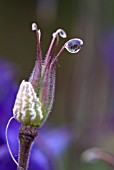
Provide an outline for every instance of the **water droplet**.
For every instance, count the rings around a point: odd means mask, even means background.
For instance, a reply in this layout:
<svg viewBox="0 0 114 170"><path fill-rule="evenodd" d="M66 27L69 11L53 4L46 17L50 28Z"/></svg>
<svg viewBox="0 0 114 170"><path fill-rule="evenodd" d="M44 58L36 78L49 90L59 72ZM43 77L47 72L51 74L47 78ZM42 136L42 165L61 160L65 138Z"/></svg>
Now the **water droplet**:
<svg viewBox="0 0 114 170"><path fill-rule="evenodd" d="M80 39L75 38L73 39L72 39L66 42L65 47L70 53L77 53L81 48L83 44L83 41Z"/></svg>

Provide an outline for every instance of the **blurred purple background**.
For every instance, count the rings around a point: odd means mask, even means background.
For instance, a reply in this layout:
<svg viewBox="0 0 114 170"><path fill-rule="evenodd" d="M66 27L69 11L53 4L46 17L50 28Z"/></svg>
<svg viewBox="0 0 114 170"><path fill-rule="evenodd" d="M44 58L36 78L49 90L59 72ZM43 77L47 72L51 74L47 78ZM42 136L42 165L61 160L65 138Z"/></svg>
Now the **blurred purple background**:
<svg viewBox="0 0 114 170"><path fill-rule="evenodd" d="M0 19L1 23L0 32L0 109L0 122L1 128L0 137L0 167L5 170L11 166L15 169L15 165L11 159L7 150L4 135L4 129L8 119L12 114L12 107L19 84L23 79L28 80L29 77L36 58L36 39L35 35L31 30L31 23L36 21L42 33L41 40L42 51L44 58L52 37L52 34L57 28L64 28L68 35L68 39L75 37L83 39L84 45L81 51L77 54L70 54L64 51L58 62L60 66L57 69L57 75L55 99L53 110L46 123L41 129L41 137L37 138L38 142L35 143L31 159L31 168L35 170L37 166L40 170L45 170L45 166L50 169L69 170L93 169L106 170L111 168L103 162L99 161L92 165L83 163L80 160L80 155L86 148L98 146L114 154L114 88L113 90L114 84L114 0L97 0L93 1L87 0L72 0L68 1L60 0L39 0L35 1L0 1ZM18 136L18 130L14 130L13 126L20 127L17 122L13 121L9 130L11 137L10 142L12 146L15 142L14 154L17 156L18 141L16 141ZM42 150L42 140L46 142L45 137L49 140L49 148L48 145L48 141L45 145L45 150ZM9 165L5 162L6 156L12 165ZM66 41L61 39L60 46ZM56 152L55 149L59 150L59 156ZM47 151L47 148L53 151ZM56 130L51 133L54 128ZM53 134L50 137L49 133Z"/></svg>

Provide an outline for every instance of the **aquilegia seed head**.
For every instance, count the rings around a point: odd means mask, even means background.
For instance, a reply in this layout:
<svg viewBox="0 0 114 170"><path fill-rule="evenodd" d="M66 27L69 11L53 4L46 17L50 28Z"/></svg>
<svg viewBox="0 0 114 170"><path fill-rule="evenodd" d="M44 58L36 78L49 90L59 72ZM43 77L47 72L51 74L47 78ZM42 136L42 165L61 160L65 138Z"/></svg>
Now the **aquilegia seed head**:
<svg viewBox="0 0 114 170"><path fill-rule="evenodd" d="M34 90L31 83L29 82L27 82L23 80L19 88L19 89L16 99L15 104L13 110L14 116L19 122L23 122L24 124L28 124L30 123L32 125L37 126L38 122L40 122L42 120L43 116L41 108L41 103Z"/></svg>
<svg viewBox="0 0 114 170"><path fill-rule="evenodd" d="M15 102L14 106L13 111L14 118L23 124L37 127L41 126L43 122L47 119L47 117L51 110L53 105L55 89L55 83L56 63L58 59L58 58L64 49L66 49L71 53L76 53L80 50L82 45L83 45L83 41L80 39L75 38L70 40L65 43L57 54L56 53L56 52L59 42L60 35L62 38L66 38L66 34L64 30L62 29L58 29L54 34L53 32L53 37L48 50L44 61L42 61L42 55L40 43L41 36L41 32L37 27L37 26L34 22L32 25L32 30L36 32L37 44L37 60L36 60L34 68L28 82L27 82L23 80L19 88L19 89Z"/></svg>

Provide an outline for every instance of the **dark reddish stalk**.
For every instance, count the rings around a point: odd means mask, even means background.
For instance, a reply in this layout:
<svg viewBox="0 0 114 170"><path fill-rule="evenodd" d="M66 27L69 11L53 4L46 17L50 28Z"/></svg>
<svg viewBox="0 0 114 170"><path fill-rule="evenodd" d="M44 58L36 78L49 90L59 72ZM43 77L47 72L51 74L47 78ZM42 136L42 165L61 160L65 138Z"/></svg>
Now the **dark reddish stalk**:
<svg viewBox="0 0 114 170"><path fill-rule="evenodd" d="M28 125L29 126L21 125L21 127L19 131L19 140L20 144L19 159L18 158L19 168L18 166L17 170L27 170L28 168L29 159L30 151L32 143L33 142L35 137L36 137L38 133L38 129L35 127Z"/></svg>

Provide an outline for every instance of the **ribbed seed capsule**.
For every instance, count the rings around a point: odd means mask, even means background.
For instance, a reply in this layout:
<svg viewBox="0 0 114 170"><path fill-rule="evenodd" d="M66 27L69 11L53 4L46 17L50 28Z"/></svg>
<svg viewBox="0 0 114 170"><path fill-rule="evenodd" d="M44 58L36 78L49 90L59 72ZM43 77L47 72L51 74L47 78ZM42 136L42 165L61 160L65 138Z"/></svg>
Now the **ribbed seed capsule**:
<svg viewBox="0 0 114 170"><path fill-rule="evenodd" d="M23 80L19 88L19 91L18 91L14 106L13 110L13 114L15 118L15 119L24 124L27 125L39 126L42 118L43 118L43 116L41 108L41 103L39 99L40 98L37 98L36 94L30 82L27 82Z"/></svg>

